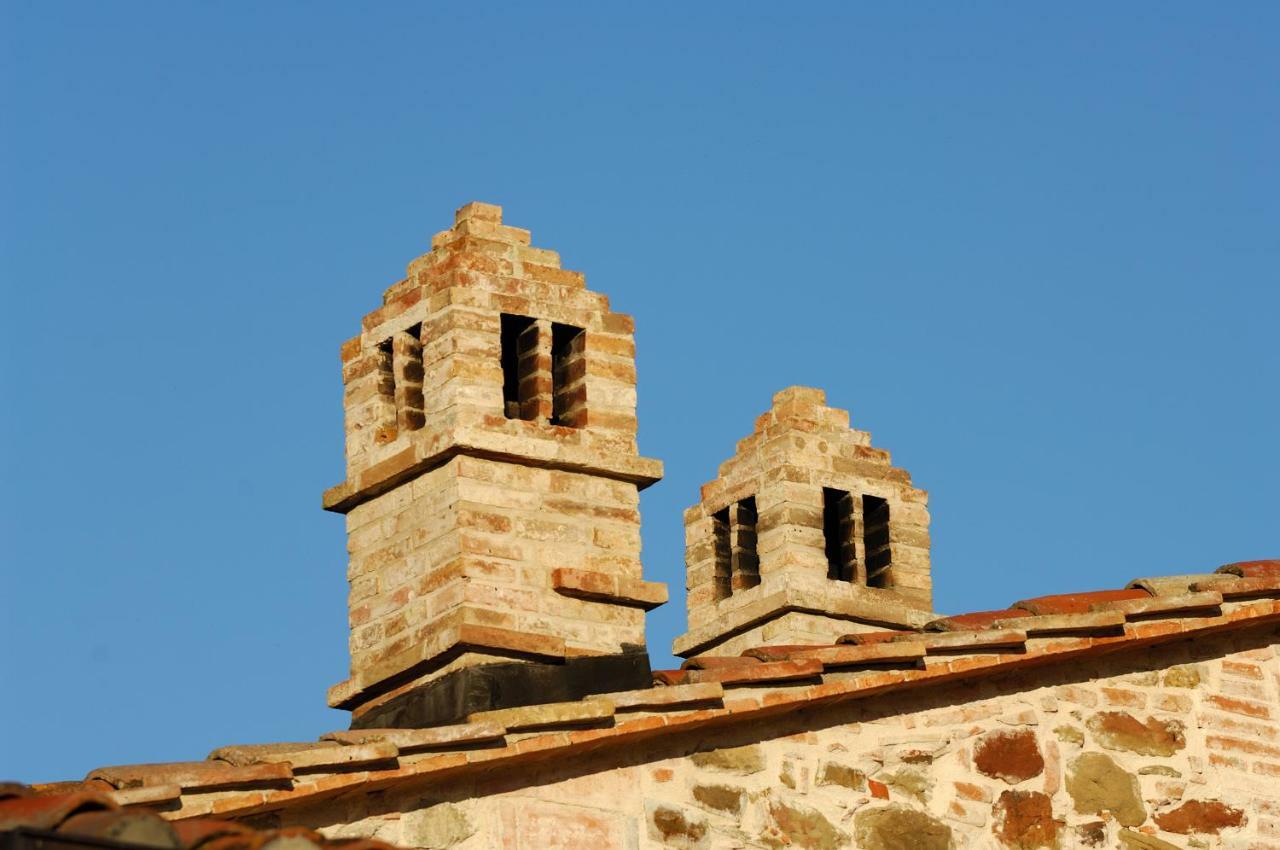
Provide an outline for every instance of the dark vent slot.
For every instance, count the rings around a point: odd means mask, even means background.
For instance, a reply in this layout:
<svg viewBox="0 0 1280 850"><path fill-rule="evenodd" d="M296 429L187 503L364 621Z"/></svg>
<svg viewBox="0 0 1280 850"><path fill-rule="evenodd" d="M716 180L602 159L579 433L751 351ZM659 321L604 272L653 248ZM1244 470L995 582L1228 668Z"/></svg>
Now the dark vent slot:
<svg viewBox="0 0 1280 850"><path fill-rule="evenodd" d="M856 572L856 562L853 538L853 499L849 492L823 487L823 529L829 579L853 582Z"/></svg>
<svg viewBox="0 0 1280 850"><path fill-rule="evenodd" d="M890 513L888 502L882 498L864 495L862 499L863 503L864 542L866 554L867 576L866 582L868 587L885 588L892 586L891 579Z"/></svg>

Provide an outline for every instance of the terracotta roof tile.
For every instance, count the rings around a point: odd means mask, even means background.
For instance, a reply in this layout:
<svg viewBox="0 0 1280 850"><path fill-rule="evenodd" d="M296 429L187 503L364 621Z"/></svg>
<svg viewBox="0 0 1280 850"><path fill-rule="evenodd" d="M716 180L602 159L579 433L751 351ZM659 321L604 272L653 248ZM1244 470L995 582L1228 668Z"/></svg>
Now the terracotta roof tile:
<svg viewBox="0 0 1280 850"><path fill-rule="evenodd" d="M217 788L243 786L249 784L273 783L292 779L292 772L287 764L265 764L239 767L220 761L202 761L103 767L90 772L86 779L100 779L118 789L159 785L178 785L184 790L194 789L211 790Z"/></svg>
<svg viewBox="0 0 1280 850"><path fill-rule="evenodd" d="M20 797L32 796L30 789L26 786L20 783L12 782L0 782L0 801L13 798Z"/></svg>
<svg viewBox="0 0 1280 850"><path fill-rule="evenodd" d="M1192 583L1191 590L1195 592L1211 589L1219 594L1225 599L1238 599L1280 595L1280 578L1256 577L1258 578L1237 578L1232 582L1224 584L1215 582L1207 585L1198 582Z"/></svg>
<svg viewBox="0 0 1280 850"><path fill-rule="evenodd" d="M1193 584L1207 586L1216 581L1221 582L1222 578L1216 574L1207 573L1203 574L1189 574L1170 576L1157 576L1134 579L1128 583L1127 588L1140 588L1156 596L1170 596L1183 595L1190 592Z"/></svg>
<svg viewBox="0 0 1280 850"><path fill-rule="evenodd" d="M174 822L173 826L182 845L190 850L196 850L203 844L215 838L231 835L246 835L254 832L251 828L232 821L215 819L197 819Z"/></svg>
<svg viewBox="0 0 1280 850"><path fill-rule="evenodd" d="M807 659L794 661L761 662L753 664L744 664L708 669L697 669L688 671L689 681L693 683L718 682L724 685L742 685L771 683L813 678L821 674L823 667L821 661Z"/></svg>
<svg viewBox="0 0 1280 850"><path fill-rule="evenodd" d="M882 631L850 633L839 638L837 643L844 644L869 645L900 640L919 639L922 633L918 631L912 630L910 631Z"/></svg>
<svg viewBox="0 0 1280 850"><path fill-rule="evenodd" d="M1009 608L1009 609L982 611L943 617L931 621L925 625L925 631L963 631L987 629L993 626L997 621L1027 615L1026 610Z"/></svg>
<svg viewBox="0 0 1280 850"><path fill-rule="evenodd" d="M1035 615L1027 616L1024 610L1021 615L997 620L992 624L996 628L1022 630L1029 636L1052 634L1099 633L1117 632L1123 628L1126 618L1122 612L1110 611L1070 614Z"/></svg>
<svg viewBox="0 0 1280 850"><path fill-rule="evenodd" d="M921 636L928 655L980 652L1002 649L1021 649L1027 641L1027 634L1023 630L1011 628L991 628L985 630L973 631L942 632Z"/></svg>
<svg viewBox="0 0 1280 850"><path fill-rule="evenodd" d="M71 816L58 826L57 831L66 834L156 848L170 848L177 850L181 847L180 841L170 824L153 812L145 810L127 810L120 809L82 812Z"/></svg>
<svg viewBox="0 0 1280 850"><path fill-rule="evenodd" d="M1095 611L1117 611L1123 613L1129 619L1143 616L1215 612L1219 610L1223 600L1222 594L1216 591L1203 591L1178 595L1152 596L1144 594L1139 598L1096 603L1091 609Z"/></svg>
<svg viewBox="0 0 1280 850"><path fill-rule="evenodd" d="M100 793L114 791L113 785L99 780L76 780L45 783L35 783L29 786L18 786L26 789L24 796L45 796L65 794L80 792L91 792Z"/></svg>
<svg viewBox="0 0 1280 850"><path fill-rule="evenodd" d="M329 841L318 833L301 828L260 831L231 821L212 819L192 819L170 822L150 810L120 808L108 794L91 792L41 793L39 788L4 782L0 787L0 832L22 829L45 834L55 832L67 838L79 837L93 841L108 841L160 850L314 850L395 850L392 845L367 839Z"/></svg>
<svg viewBox="0 0 1280 850"><path fill-rule="evenodd" d="M647 689L610 693L607 698L614 703L616 711L638 710L663 708L668 709L697 705L721 700L724 695L723 687L719 683L709 682L705 683L672 686L655 687Z"/></svg>
<svg viewBox="0 0 1280 850"><path fill-rule="evenodd" d="M689 671L681 669L674 670L656 670L652 671L652 677L655 684L666 686L677 686L687 684L688 682Z"/></svg>
<svg viewBox="0 0 1280 850"><path fill-rule="evenodd" d="M1280 559L1270 559L1236 562L1219 567L1215 572L1229 574L1249 579L1265 579L1280 580Z"/></svg>
<svg viewBox="0 0 1280 850"><path fill-rule="evenodd" d="M580 701L540 704L481 712L469 715L468 721L472 723L487 722L503 726L510 731L520 731L588 725L611 721L615 711L613 704L606 699L588 698Z"/></svg>
<svg viewBox="0 0 1280 850"><path fill-rule="evenodd" d="M114 790L109 793L112 798L120 806L157 805L171 803L180 799L183 790L178 784L164 784Z"/></svg>
<svg viewBox="0 0 1280 850"><path fill-rule="evenodd" d="M479 744L502 740L506 733L506 726L490 721L457 724L421 729L367 729L332 732L322 736L322 740L329 740L352 745L369 744L385 742L404 752Z"/></svg>
<svg viewBox="0 0 1280 850"><path fill-rule="evenodd" d="M1124 589L1060 594L1041 596L1015 602L1012 607L1018 609L1022 609L1036 615L1073 614L1087 613L1092 610L1094 605L1110 602L1149 598L1150 594L1141 588Z"/></svg>
<svg viewBox="0 0 1280 850"><path fill-rule="evenodd" d="M45 796L12 796L0 802L0 832L21 827L50 830L56 828L69 817L78 813L113 809L117 806L104 794L89 792Z"/></svg>
<svg viewBox="0 0 1280 850"><path fill-rule="evenodd" d="M287 764L295 771L318 768L363 764L394 759L399 752L395 745L384 741L345 746L333 741L322 741L317 743L282 743L226 746L214 750L208 758L212 760L220 760L239 767L266 764Z"/></svg>
<svg viewBox="0 0 1280 850"><path fill-rule="evenodd" d="M682 665L683 670L708 670L740 667L746 665L752 665L760 663L760 659L743 655L741 656L699 656L686 660Z"/></svg>
<svg viewBox="0 0 1280 850"><path fill-rule="evenodd" d="M917 641L891 641L871 644L795 647L791 646L771 647L767 646L746 650L752 656L763 661L815 660L821 663L824 668L907 662L915 662L925 655L924 643Z"/></svg>
<svg viewBox="0 0 1280 850"><path fill-rule="evenodd" d="M931 655L1022 647L1027 637L1024 631L1010 629L987 629L966 631L869 633L856 633L842 636L837 643L844 644L865 645L911 641L918 641L924 644L927 653ZM874 640L868 641L868 636Z"/></svg>

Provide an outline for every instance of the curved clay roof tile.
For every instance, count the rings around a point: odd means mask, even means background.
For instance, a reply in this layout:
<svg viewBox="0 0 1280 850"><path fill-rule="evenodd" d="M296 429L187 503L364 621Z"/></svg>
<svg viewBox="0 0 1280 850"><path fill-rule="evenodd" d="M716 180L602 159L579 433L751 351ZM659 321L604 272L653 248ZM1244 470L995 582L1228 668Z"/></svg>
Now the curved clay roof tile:
<svg viewBox="0 0 1280 850"><path fill-rule="evenodd" d="M142 810L107 810L82 812L67 818L58 828L57 832L161 850L178 850L181 846L179 839L170 824L153 812Z"/></svg>
<svg viewBox="0 0 1280 850"><path fill-rule="evenodd" d="M0 801L0 831L24 827L49 830L55 829L66 820L77 813L117 809L116 804L103 794L91 792L82 792L52 796L37 796L13 797Z"/></svg>

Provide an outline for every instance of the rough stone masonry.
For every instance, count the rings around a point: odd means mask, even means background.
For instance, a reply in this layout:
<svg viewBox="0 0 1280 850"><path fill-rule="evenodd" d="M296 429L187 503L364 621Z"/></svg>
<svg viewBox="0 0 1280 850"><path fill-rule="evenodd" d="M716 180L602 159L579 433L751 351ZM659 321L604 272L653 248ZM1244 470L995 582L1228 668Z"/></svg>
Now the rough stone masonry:
<svg viewBox="0 0 1280 850"><path fill-rule="evenodd" d="M1126 581L949 616L933 611L928 495L817 389L784 388L685 514L688 630L674 642L681 668L651 671L644 645L644 612L666 600L666 587L643 576L637 491L662 477L661 463L638 454L633 323L488 204L467 204L342 348L347 475L324 495L325 508L346 514L349 548L351 677L329 690L330 705L351 711L351 725L314 741L224 745L201 761L99 767L82 782L35 786L36 794L90 789L123 806L153 804L175 822L214 817L269 828L305 827L332 839L377 839L432 850L547 850L551 848L684 848L688 850L924 850L1072 848L1280 850L1280 560L1255 560ZM1016 557L1034 569L1033 551Z"/></svg>

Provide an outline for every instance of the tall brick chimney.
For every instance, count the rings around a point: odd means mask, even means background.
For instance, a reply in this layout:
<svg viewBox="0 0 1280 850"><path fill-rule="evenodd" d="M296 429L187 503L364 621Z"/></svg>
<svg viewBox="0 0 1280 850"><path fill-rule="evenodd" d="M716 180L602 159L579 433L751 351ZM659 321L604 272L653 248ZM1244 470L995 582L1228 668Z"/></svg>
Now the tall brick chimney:
<svg viewBox="0 0 1280 850"><path fill-rule="evenodd" d="M607 297L587 290L583 274L561 269L556 252L530 247L530 232L502 224L500 207L472 202L457 211L453 228L434 236L431 252L409 263L407 278L386 290L382 307L364 317L361 333L342 345L347 479L324 494L324 508L346 514L349 552L351 677L329 691L329 705L353 710L353 726L415 725L453 720L473 711L548 699L581 697L595 688L642 687L649 685L643 611L666 601L666 586L641 579L638 490L661 479L662 464L638 455L633 323L629 316L610 311Z"/></svg>
<svg viewBox="0 0 1280 850"><path fill-rule="evenodd" d="M702 487L701 502L685 511L689 630L674 641L674 653L687 657L708 653L734 654L752 646L831 643L845 633L925 624L932 616L927 493L912 486L909 474L891 465L888 452L871 447L869 433L850 429L848 412L827 407L822 390L793 386L775 395L772 408L756 420L755 432L738 443L736 455L720 466L718 478Z"/></svg>

